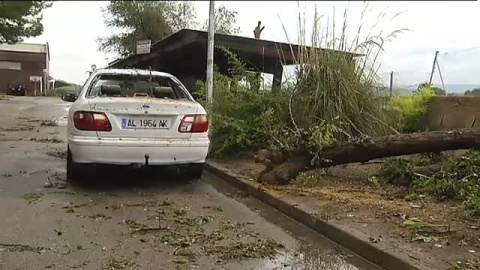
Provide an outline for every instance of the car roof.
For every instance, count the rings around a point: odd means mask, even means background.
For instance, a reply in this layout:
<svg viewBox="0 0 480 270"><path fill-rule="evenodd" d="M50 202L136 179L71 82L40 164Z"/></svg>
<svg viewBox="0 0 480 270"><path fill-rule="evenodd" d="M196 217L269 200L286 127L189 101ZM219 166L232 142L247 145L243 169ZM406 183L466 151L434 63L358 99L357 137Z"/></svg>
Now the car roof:
<svg viewBox="0 0 480 270"><path fill-rule="evenodd" d="M174 76L168 73L163 72L138 69L118 69L106 68L104 69L99 69L95 70L94 74L96 75L103 74L109 74L130 75L138 75L149 76L150 74L154 76L170 77L174 77Z"/></svg>

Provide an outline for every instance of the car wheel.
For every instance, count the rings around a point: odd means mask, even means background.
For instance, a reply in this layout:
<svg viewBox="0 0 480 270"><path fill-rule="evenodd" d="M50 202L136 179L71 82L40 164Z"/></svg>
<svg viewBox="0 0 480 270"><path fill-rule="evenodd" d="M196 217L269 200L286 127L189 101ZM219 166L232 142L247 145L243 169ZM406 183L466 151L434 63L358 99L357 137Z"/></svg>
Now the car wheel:
<svg viewBox="0 0 480 270"><path fill-rule="evenodd" d="M79 164L73 161L72 156L72 154L68 146L67 148L67 181L74 181L81 180L82 172L82 171Z"/></svg>
<svg viewBox="0 0 480 270"><path fill-rule="evenodd" d="M200 178L202 174L203 170L203 165L205 164L201 163L203 164L192 164L187 168L187 172L186 173L188 177L193 178Z"/></svg>

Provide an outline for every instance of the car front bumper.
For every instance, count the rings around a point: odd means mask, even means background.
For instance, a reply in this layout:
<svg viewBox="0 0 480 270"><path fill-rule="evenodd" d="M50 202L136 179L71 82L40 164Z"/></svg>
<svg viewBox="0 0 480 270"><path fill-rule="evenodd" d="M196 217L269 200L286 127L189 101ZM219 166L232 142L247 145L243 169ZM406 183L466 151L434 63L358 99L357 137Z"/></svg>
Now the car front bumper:
<svg viewBox="0 0 480 270"><path fill-rule="evenodd" d="M172 139L147 139L119 138L105 138L74 136L69 136L68 142L73 161L79 163L93 163L119 165L142 164L146 164L148 156L148 165L169 165L199 163L204 163L208 153L210 143L208 138Z"/></svg>

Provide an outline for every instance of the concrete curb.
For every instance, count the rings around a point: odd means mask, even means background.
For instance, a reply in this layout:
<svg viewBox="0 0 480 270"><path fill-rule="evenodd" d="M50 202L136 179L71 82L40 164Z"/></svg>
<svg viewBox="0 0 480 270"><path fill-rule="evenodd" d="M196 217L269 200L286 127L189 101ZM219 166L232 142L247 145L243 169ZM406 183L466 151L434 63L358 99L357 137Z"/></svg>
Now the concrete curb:
<svg viewBox="0 0 480 270"><path fill-rule="evenodd" d="M373 263L386 269L395 270L399 270L420 269L405 260L390 252L383 250L379 247L374 245L369 242L359 238L335 225L322 220L310 213L300 205L295 205L283 200L274 192L267 190L257 183L253 182L242 176L214 162L208 161L205 165L205 169L209 172L266 204L274 208L293 219L316 231L331 240Z"/></svg>

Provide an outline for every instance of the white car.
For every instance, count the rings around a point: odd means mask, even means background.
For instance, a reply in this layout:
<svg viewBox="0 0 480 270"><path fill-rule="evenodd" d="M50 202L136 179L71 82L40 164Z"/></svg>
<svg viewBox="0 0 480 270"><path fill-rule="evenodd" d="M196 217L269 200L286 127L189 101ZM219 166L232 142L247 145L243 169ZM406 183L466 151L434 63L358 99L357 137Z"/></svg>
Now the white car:
<svg viewBox="0 0 480 270"><path fill-rule="evenodd" d="M84 165L96 164L131 165L136 167L154 165L186 165L191 176L199 177L209 149L208 122L206 111L200 104L196 102L180 81L170 74L154 71L131 69L101 69L93 72L81 90L78 96L71 94L62 95L62 100L74 102L69 110L67 130L68 140L67 169L67 179L72 180L77 179L84 169Z"/></svg>

